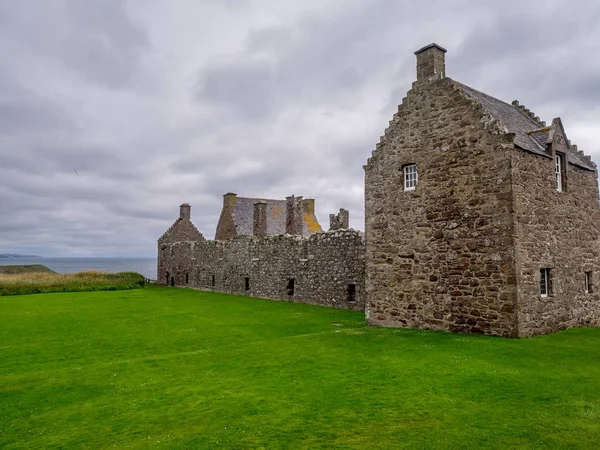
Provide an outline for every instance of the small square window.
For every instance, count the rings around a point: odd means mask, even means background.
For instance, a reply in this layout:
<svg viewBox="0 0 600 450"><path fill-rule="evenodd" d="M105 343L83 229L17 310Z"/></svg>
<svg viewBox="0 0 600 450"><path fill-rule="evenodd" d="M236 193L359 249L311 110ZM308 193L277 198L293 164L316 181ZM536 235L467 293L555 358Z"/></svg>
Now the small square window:
<svg viewBox="0 0 600 450"><path fill-rule="evenodd" d="M584 292L587 293L592 293L593 291L592 276L592 272L590 271L586 271L584 275L585 275L584 282Z"/></svg>
<svg viewBox="0 0 600 450"><path fill-rule="evenodd" d="M541 268L540 271L540 297L547 297L552 295L552 289L551 268Z"/></svg>
<svg viewBox="0 0 600 450"><path fill-rule="evenodd" d="M414 164L404 166L404 190L406 191L410 190L414 190L417 184L418 180L417 166Z"/></svg>

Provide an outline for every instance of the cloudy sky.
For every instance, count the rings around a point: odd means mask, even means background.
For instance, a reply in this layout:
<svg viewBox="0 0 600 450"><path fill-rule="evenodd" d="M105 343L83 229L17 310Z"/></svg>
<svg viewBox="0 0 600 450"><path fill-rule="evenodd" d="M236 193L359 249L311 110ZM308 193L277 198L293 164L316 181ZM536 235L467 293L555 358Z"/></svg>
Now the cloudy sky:
<svg viewBox="0 0 600 450"><path fill-rule="evenodd" d="M242 196L281 198L293 194L315 199L321 225L328 226L328 214L344 207L350 210L352 227L363 229L363 165L415 77L415 50L434 41L446 48L447 75L506 101L517 99L546 121L560 115L570 139L600 164L600 141L596 138L600 117L600 3L593 1L504 1L286 0L0 0L0 253L31 253L46 256L155 256L156 240L177 216L180 203L192 203L192 219L206 238L213 238L224 192L235 192Z"/></svg>

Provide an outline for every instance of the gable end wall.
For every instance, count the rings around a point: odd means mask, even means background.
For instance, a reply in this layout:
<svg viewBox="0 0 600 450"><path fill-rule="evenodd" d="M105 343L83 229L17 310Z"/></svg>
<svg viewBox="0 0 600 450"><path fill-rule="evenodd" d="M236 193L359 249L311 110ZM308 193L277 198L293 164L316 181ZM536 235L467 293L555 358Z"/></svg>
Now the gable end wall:
<svg viewBox="0 0 600 450"><path fill-rule="evenodd" d="M405 99L381 143L377 147L365 169L366 262L367 322L372 325L446 330L460 332L508 336L516 336L516 285L513 237L511 172L510 151L514 148L513 135L499 134L497 124L454 87L450 78L428 84L416 84ZM417 164L419 180L416 190L403 192L403 164Z"/></svg>

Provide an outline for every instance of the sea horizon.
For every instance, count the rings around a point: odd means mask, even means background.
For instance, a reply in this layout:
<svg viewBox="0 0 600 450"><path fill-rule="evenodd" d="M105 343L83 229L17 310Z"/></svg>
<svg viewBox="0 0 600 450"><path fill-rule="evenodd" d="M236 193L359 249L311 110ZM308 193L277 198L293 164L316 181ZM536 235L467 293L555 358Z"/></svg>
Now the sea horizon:
<svg viewBox="0 0 600 450"><path fill-rule="evenodd" d="M0 258L0 265L22 265L41 264L58 273L74 273L89 270L97 270L110 273L130 271L139 273L150 279L155 279L157 272L157 257L88 257L55 257L33 256L26 256L24 257L10 257Z"/></svg>

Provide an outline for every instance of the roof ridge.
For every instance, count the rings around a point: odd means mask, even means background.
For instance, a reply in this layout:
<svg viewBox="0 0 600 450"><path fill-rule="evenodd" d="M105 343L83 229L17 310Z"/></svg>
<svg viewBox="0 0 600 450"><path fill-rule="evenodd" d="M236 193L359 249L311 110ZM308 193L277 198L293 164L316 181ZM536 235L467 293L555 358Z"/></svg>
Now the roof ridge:
<svg viewBox="0 0 600 450"><path fill-rule="evenodd" d="M546 122L541 120L534 112L529 109L525 107L525 105L520 104L518 100L512 100L511 105L517 108L527 117L543 128L546 127Z"/></svg>
<svg viewBox="0 0 600 450"><path fill-rule="evenodd" d="M510 103L479 90L474 88L470 86L452 79L453 82L461 86L465 87L493 100L500 102L510 107L518 110L526 117L532 122L539 126L544 126L546 126L544 121L544 125L542 125L542 121L536 121L534 118L535 114L533 116L529 114L530 110L527 109L516 100Z"/></svg>
<svg viewBox="0 0 600 450"><path fill-rule="evenodd" d="M465 87L485 96L491 98L495 100L503 103L508 106L515 106L498 98L492 96L484 92L474 88L470 86L452 79L453 82L463 87Z"/></svg>
<svg viewBox="0 0 600 450"><path fill-rule="evenodd" d="M247 197L237 196L237 199L252 200L258 200L271 201L284 202L287 200L283 199L273 199L265 198L251 197Z"/></svg>

